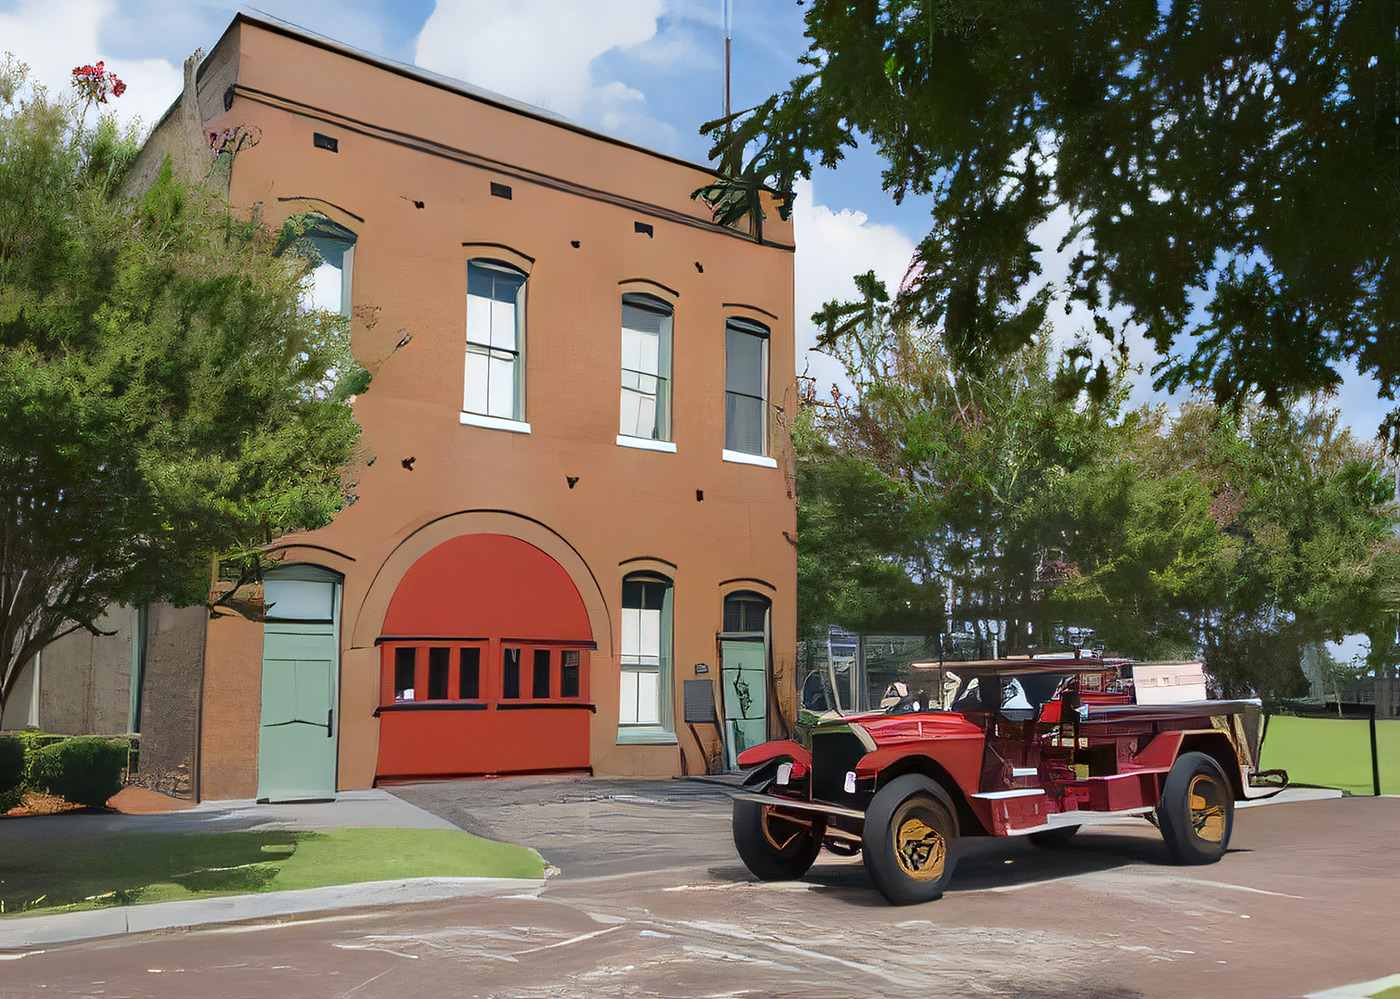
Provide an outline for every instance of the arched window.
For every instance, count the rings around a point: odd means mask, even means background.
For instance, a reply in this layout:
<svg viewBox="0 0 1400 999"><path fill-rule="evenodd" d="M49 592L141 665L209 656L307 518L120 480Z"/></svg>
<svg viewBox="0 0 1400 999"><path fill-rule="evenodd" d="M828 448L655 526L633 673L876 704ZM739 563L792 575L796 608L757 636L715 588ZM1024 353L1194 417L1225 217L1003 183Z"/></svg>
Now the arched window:
<svg viewBox="0 0 1400 999"><path fill-rule="evenodd" d="M622 299L620 434L624 437L668 442L671 438L670 415L671 352L673 311L671 305L652 295L627 293Z"/></svg>
<svg viewBox="0 0 1400 999"><path fill-rule="evenodd" d="M288 225L296 235L292 244L295 252L312 258L313 269L308 279L303 300L307 307L326 311L346 317L350 316L352 265L356 233L321 215L307 214L289 220Z"/></svg>
<svg viewBox="0 0 1400 999"><path fill-rule="evenodd" d="M628 575L622 583L622 613L620 671L619 742L674 741L672 636L673 630L672 581L658 574L638 574Z"/></svg>
<svg viewBox="0 0 1400 999"><path fill-rule="evenodd" d="M475 259L468 262L465 380L463 411L467 414L517 422L525 420L524 391L525 292L527 276L521 270L493 260Z"/></svg>
<svg viewBox="0 0 1400 999"><path fill-rule="evenodd" d="M726 343L725 450L736 455L766 456L768 452L767 403L769 373L768 368L769 331L765 326L749 320L730 318L726 325Z"/></svg>

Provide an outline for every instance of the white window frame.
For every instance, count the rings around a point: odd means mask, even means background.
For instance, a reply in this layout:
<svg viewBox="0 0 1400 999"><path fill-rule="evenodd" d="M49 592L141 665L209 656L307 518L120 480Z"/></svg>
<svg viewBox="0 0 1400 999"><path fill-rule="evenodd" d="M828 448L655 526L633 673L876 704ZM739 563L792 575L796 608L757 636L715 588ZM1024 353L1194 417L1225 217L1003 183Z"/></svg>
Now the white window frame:
<svg viewBox="0 0 1400 999"><path fill-rule="evenodd" d="M670 445L672 439L671 420L672 355L674 310L671 304L650 294L629 293L622 296L621 353L621 389L618 443L624 446ZM626 322L629 307L656 316L659 320L653 358L644 339L650 332L638 332ZM653 412L650 433L639 433L640 412L628 425L629 398L636 400L638 408L650 397ZM650 447L655 450L675 450L671 447ZM652 392L645 389L649 379L652 384Z"/></svg>
<svg viewBox="0 0 1400 999"><path fill-rule="evenodd" d="M526 293L529 275L515 266L494 260L477 258L468 261L467 279L469 287L475 270L520 280L512 309L514 326L512 339L506 344L502 344L499 331L489 326L483 330L478 317L484 315L496 319L504 300L478 296L468 292L465 341L463 404L460 423L495 429L527 433L531 430L525 419L525 363ZM510 363L510 412L492 412L491 371L494 366L497 371L504 360ZM472 365L483 358L487 364L484 400L475 397Z"/></svg>
<svg viewBox="0 0 1400 999"><path fill-rule="evenodd" d="M653 573L631 575L623 579L622 626L620 630L618 744L673 744L677 741L674 729L673 599L674 587L672 580ZM627 585L634 583L662 587L661 606L657 608L628 607L626 603ZM656 703L655 720L643 720L644 714L638 709L643 676L655 677ZM626 703L630 685L637 699L629 712ZM629 685L629 677L637 682Z"/></svg>
<svg viewBox="0 0 1400 999"><path fill-rule="evenodd" d="M748 319L732 317L725 322L725 439L723 456L726 460L769 466L772 459L768 458L769 444L769 421L768 416L770 331L766 326ZM732 376L740 373L731 371L732 352L730 344L736 335L751 338L759 343L758 383L761 395L734 390ZM756 451L743 446L744 442L736 436L735 420L740 400L758 401L758 443Z"/></svg>
<svg viewBox="0 0 1400 999"><path fill-rule="evenodd" d="M358 237L356 233L322 215L301 216L306 229L295 241L303 248L300 252L313 252L320 262L307 277L308 284L303 301L305 306L315 308L315 286L326 279L326 269L336 270L339 275L339 300L334 309L326 310L346 318L350 317L354 251Z"/></svg>

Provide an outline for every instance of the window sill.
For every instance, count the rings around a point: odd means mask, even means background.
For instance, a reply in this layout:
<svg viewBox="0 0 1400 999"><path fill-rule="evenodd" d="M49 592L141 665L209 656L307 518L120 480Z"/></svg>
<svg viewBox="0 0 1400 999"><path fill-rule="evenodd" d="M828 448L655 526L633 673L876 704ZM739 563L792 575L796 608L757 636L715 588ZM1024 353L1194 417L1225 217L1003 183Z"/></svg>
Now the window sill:
<svg viewBox="0 0 1400 999"><path fill-rule="evenodd" d="M671 453L676 453L677 449L675 443L669 441L641 438L623 435L618 435L616 439L617 446Z"/></svg>
<svg viewBox="0 0 1400 999"><path fill-rule="evenodd" d="M460 415L460 424L524 434L532 433L530 423L463 411Z"/></svg>
<svg viewBox="0 0 1400 999"><path fill-rule="evenodd" d="M638 726L634 727L619 728L617 739L617 745L677 745L678 741L675 733L656 726Z"/></svg>
<svg viewBox="0 0 1400 999"><path fill-rule="evenodd" d="M770 457L725 449L722 452L722 459L727 462L739 463L772 468L777 468L777 463L775 459Z"/></svg>
<svg viewBox="0 0 1400 999"><path fill-rule="evenodd" d="M397 701L390 704L381 705L375 709L375 716L388 712L439 711L484 711L489 709L488 705L480 701L446 700L423 700L421 701Z"/></svg>
<svg viewBox="0 0 1400 999"><path fill-rule="evenodd" d="M508 701L500 701L495 704L495 709L499 711L510 710L556 710L560 709L583 710L596 713L596 707L593 703L578 701L550 700L512 700Z"/></svg>

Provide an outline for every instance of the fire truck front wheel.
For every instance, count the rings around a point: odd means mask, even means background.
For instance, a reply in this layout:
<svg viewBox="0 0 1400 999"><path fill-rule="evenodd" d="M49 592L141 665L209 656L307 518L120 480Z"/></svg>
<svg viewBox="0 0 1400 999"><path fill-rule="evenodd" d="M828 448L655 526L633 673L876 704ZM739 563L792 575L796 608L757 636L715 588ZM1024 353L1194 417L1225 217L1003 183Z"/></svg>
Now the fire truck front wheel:
<svg viewBox="0 0 1400 999"><path fill-rule="evenodd" d="M952 875L955 862L950 848L957 835L955 809L946 791L932 779L916 774L906 774L891 781L877 791L866 811L863 844L865 866L879 891L891 904L902 905L933 901L941 896Z"/></svg>
<svg viewBox="0 0 1400 999"><path fill-rule="evenodd" d="M747 867L755 876L764 881L797 880L809 870L821 848L826 825L820 818L786 814L760 801L736 799L733 804L733 838L738 853Z"/></svg>

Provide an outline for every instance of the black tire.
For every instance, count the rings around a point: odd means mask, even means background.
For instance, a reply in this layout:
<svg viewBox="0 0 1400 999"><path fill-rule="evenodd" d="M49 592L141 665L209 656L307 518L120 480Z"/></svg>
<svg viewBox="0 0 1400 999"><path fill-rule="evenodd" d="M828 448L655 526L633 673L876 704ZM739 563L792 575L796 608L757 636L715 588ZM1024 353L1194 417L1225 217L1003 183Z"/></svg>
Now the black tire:
<svg viewBox="0 0 1400 999"><path fill-rule="evenodd" d="M794 880L803 876L813 864L822 846L825 825L817 816L809 823L791 818L775 811L771 806L754 800L736 799L733 804L733 838L738 853L749 870L762 881Z"/></svg>
<svg viewBox="0 0 1400 999"><path fill-rule="evenodd" d="M958 835L954 806L946 791L930 778L908 773L891 781L877 791L867 809L863 838L864 863L877 888L890 904L903 905L931 901L941 897L952 875L955 863L951 848Z"/></svg>
<svg viewBox="0 0 1400 999"><path fill-rule="evenodd" d="M1060 847L1068 843L1081 828L1077 825L1069 825L1035 832L1028 835L1029 842L1037 847L1048 848Z"/></svg>
<svg viewBox="0 0 1400 999"><path fill-rule="evenodd" d="M1180 756L1169 771L1156 813L1157 822L1168 850L1174 860L1181 864L1203 864L1217 862L1228 847L1233 825L1234 797L1229 782L1217 761L1204 753L1190 752Z"/></svg>

